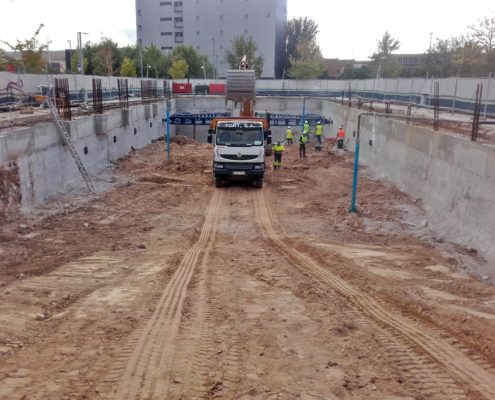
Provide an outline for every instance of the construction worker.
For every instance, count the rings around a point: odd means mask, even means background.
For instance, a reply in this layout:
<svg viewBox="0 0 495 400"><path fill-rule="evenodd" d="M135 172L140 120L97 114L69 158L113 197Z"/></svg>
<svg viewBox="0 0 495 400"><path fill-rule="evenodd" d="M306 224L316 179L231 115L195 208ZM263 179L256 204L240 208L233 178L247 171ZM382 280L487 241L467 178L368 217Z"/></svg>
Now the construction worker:
<svg viewBox="0 0 495 400"><path fill-rule="evenodd" d="M320 146L322 143L322 138L323 128L320 121L318 121L315 129L315 133L317 142Z"/></svg>
<svg viewBox="0 0 495 400"><path fill-rule="evenodd" d="M299 154L300 158L306 158L306 143L308 142L308 138L306 134L304 133L302 133L299 138Z"/></svg>
<svg viewBox="0 0 495 400"><path fill-rule="evenodd" d="M282 154L285 149L284 148L284 147L279 140L275 146L273 146L274 157L274 161L273 166L274 164L274 169L280 168L282 160Z"/></svg>
<svg viewBox="0 0 495 400"><path fill-rule="evenodd" d="M343 149L344 147L345 131L343 127L343 125L340 125L336 135L337 143L337 148L339 149Z"/></svg>
<svg viewBox="0 0 495 400"><path fill-rule="evenodd" d="M303 134L306 135L307 141L308 143L310 138L310 136L309 138L310 130L310 126L308 121L306 120L303 125Z"/></svg>
<svg viewBox="0 0 495 400"><path fill-rule="evenodd" d="M292 145L293 143L293 132L291 126L288 126L287 130L286 131L286 141L287 145Z"/></svg>

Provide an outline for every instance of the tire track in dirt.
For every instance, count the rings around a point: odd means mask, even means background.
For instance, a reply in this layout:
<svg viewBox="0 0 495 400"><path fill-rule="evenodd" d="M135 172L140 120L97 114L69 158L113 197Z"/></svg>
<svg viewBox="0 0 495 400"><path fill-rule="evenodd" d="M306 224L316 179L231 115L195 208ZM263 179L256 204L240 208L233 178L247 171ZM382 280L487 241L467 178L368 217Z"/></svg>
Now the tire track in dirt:
<svg viewBox="0 0 495 400"><path fill-rule="evenodd" d="M450 344L448 340L440 338L429 329L423 329L418 324L391 312L364 293L320 266L306 255L296 249L285 244L279 237L273 227L272 220L264 198L263 190L256 193L256 204L259 214L259 218L265 235L278 250L289 257L297 268L310 272L319 281L335 289L354 303L367 316L393 330L395 336L405 339L422 350L438 363L442 365L447 373L457 381L461 382L488 399L495 399L495 375L489 370L481 366L462 351ZM452 394L460 395L456 387L452 387ZM408 364L406 356L403 363ZM415 369L412 364L407 368ZM437 384L446 383L445 379Z"/></svg>
<svg viewBox="0 0 495 400"><path fill-rule="evenodd" d="M216 191L212 197L206 213L205 221L198 240L186 253L182 261L158 300L155 310L146 325L138 331L136 336L131 340L131 351L123 350L121 361L126 360L123 366L118 365L113 370L123 370L114 398L124 400L137 399L166 398L172 364L174 340L178 330L187 290L202 251L208 252L213 241L215 227L218 221L219 208L223 197L222 192Z"/></svg>
<svg viewBox="0 0 495 400"><path fill-rule="evenodd" d="M190 283L193 287L188 292L186 303L190 300L191 308L190 314L181 324L182 330L179 334L176 342L177 346L173 368L174 381L177 385L181 385L180 389L176 390L172 387L167 398L184 398L205 399L213 397L221 397L228 393L230 380L236 378L230 378L239 369L238 364L239 357L231 357L230 352L225 353L222 349L231 338L223 337L221 342L216 341L215 326L215 313L213 309L215 301L211 296L212 273L209 268L211 262L210 257L205 256L196 275L198 281ZM210 254L216 242L216 232L213 232L205 253ZM224 212L225 208L224 204L219 204L220 212L218 218L220 223L226 223ZM219 357L224 362L221 369L211 369ZM219 371L222 375L218 376Z"/></svg>

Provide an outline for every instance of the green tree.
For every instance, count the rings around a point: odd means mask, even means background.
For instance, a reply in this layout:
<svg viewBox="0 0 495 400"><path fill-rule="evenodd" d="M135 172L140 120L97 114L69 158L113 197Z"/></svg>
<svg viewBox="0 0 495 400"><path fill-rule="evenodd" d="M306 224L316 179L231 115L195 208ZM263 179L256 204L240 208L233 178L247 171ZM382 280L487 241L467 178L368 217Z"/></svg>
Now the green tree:
<svg viewBox="0 0 495 400"><path fill-rule="evenodd" d="M282 65L282 70L278 76L281 77L287 73L291 67L291 59L297 59L298 53L298 46L303 43L309 43L312 48L317 47L317 42L318 26L315 21L306 17L300 17L298 18L294 18L287 23L285 34L285 44L286 42Z"/></svg>
<svg viewBox="0 0 495 400"><path fill-rule="evenodd" d="M125 77L136 77L137 75L136 66L135 61L127 57L124 57L120 71L120 76Z"/></svg>
<svg viewBox="0 0 495 400"><path fill-rule="evenodd" d="M477 46L481 51L483 67L483 72L495 72L495 17L485 17L477 22L478 23L469 27L473 44Z"/></svg>
<svg viewBox="0 0 495 400"><path fill-rule="evenodd" d="M242 58L245 55L250 68L255 70L256 76L260 78L263 68L264 60L262 55L258 55L258 48L252 36L245 37L244 35L236 35L231 42L231 48L226 50L224 60L232 69L237 69Z"/></svg>
<svg viewBox="0 0 495 400"><path fill-rule="evenodd" d="M209 61L208 57L200 54L191 46L179 45L174 48L172 54L172 58L180 58L186 61L188 67L187 78L203 78L205 74L202 67L205 66L207 73L212 71L213 67Z"/></svg>
<svg viewBox="0 0 495 400"><path fill-rule="evenodd" d="M386 31L381 39L377 40L377 50L372 54L371 59L372 60L371 64L372 72L378 76L387 78L400 76L401 72L401 68L397 60L392 55L392 53L400 48L400 42L392 37L388 31Z"/></svg>
<svg viewBox="0 0 495 400"><path fill-rule="evenodd" d="M145 77L148 69L148 75L157 78L163 78L169 76L168 71L172 64L172 57L164 54L156 47L156 46L152 45L144 49L143 54L143 74Z"/></svg>
<svg viewBox="0 0 495 400"><path fill-rule="evenodd" d="M367 66L362 66L358 68L356 68L352 65L349 65L345 66L344 71L342 77L344 79L368 79L372 77L372 74L370 70Z"/></svg>
<svg viewBox="0 0 495 400"><path fill-rule="evenodd" d="M20 60L13 57L9 56L4 52L2 54L2 58L6 60L6 62L22 67L24 73L40 73L46 70L46 62L43 58L42 52L46 49L47 45L40 45L37 38L41 30L44 26L44 24L40 24L32 37L23 41L17 40L17 44L13 45L5 41L0 41L3 43L11 50L20 53Z"/></svg>
<svg viewBox="0 0 495 400"><path fill-rule="evenodd" d="M186 77L188 69L188 65L185 60L184 60L180 58L177 58L173 59L171 67L168 69L168 73L171 77L173 79L182 79Z"/></svg>
<svg viewBox="0 0 495 400"><path fill-rule="evenodd" d="M71 58L72 72L76 74L80 72L79 69L79 61L80 53L78 52L74 52ZM84 65L84 71L86 72L88 68L88 58L83 55Z"/></svg>
<svg viewBox="0 0 495 400"><path fill-rule="evenodd" d="M94 48L93 55L93 68L92 70L93 74L103 76L113 76L115 71L119 71L122 60L121 62L121 53L118 48L118 44L110 39L108 38L103 38Z"/></svg>
<svg viewBox="0 0 495 400"><path fill-rule="evenodd" d="M303 42L298 45L295 57L290 57L290 62L291 66L288 72L289 77L296 79L318 79L322 77L325 71L323 59L319 47L314 43L310 41L306 42Z"/></svg>

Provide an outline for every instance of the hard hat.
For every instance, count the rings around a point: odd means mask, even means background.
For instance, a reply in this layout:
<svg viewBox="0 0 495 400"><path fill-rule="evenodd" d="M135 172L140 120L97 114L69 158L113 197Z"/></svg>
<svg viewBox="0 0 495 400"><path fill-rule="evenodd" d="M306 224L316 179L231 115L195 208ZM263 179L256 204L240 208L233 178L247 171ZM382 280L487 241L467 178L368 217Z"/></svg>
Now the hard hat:
<svg viewBox="0 0 495 400"><path fill-rule="evenodd" d="M343 125L339 125L339 128L343 128Z"/></svg>
<svg viewBox="0 0 495 400"><path fill-rule="evenodd" d="M291 129L291 126L288 126L288 129Z"/></svg>
<svg viewBox="0 0 495 400"><path fill-rule="evenodd" d="M320 120L319 122L318 120L317 124L321 124Z"/></svg>
<svg viewBox="0 0 495 400"><path fill-rule="evenodd" d="M305 122L306 123L308 123L307 119Z"/></svg>

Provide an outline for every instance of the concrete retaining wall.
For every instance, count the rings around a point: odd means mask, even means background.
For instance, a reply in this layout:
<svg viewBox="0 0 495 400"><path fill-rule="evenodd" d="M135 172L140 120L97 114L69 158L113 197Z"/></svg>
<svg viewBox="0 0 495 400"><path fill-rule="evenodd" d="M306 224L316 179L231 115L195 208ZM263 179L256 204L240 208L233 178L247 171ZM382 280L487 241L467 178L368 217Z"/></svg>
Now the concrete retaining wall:
<svg viewBox="0 0 495 400"><path fill-rule="evenodd" d="M82 178L69 150L64 144L53 122L26 128L7 131L0 134L0 167L16 166L20 183L21 199L20 207L26 210L65 190L72 185L81 185ZM68 129L77 150L82 160L90 174L98 174L112 162L130 152L132 148L138 149L144 147L154 139L164 135L166 125L161 121L166 112L166 102L136 106L128 110L114 110L105 114L79 118L68 123ZM175 110L175 102L171 101L171 113ZM8 204L2 201L0 209L5 209ZM172 126L172 135L176 128Z"/></svg>
<svg viewBox="0 0 495 400"><path fill-rule="evenodd" d="M360 162L368 166L372 174L377 178L387 180L414 198L421 198L428 215L431 226L450 240L478 250L489 260L488 270L484 272L495 278L495 150L476 143L439 133L427 128L410 126L402 122L379 117L362 116L360 151ZM324 111L334 116L335 125L343 124L351 140L350 149L354 150L355 142L351 132L357 131L358 111L330 103L325 103Z"/></svg>

